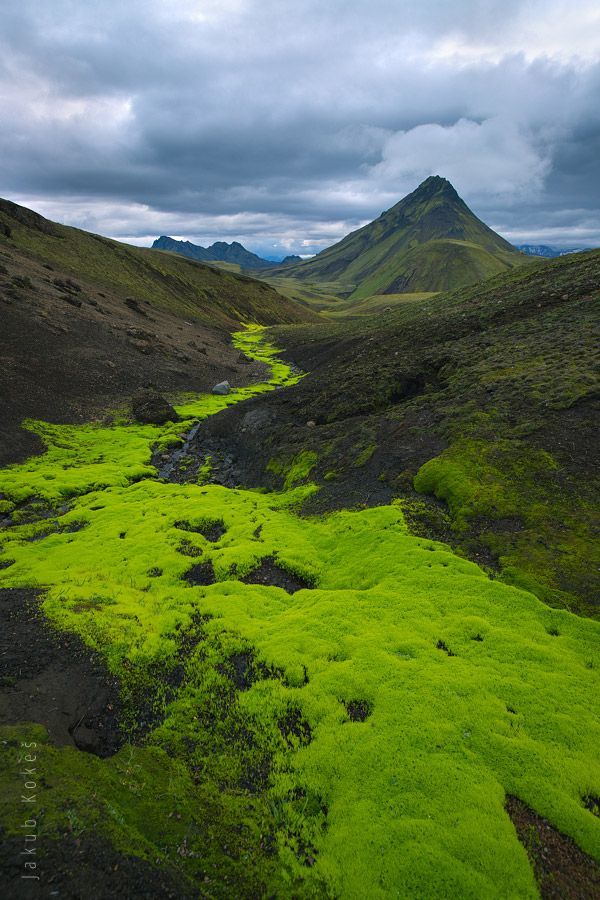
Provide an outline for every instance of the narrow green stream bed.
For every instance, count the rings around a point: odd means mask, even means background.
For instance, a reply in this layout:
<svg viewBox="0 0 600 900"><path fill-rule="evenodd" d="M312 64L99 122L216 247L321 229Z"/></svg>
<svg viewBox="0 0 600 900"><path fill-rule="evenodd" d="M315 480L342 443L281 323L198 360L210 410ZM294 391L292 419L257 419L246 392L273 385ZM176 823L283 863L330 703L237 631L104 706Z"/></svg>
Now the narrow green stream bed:
<svg viewBox="0 0 600 900"><path fill-rule="evenodd" d="M0 587L43 589L43 610L55 628L76 633L105 659L129 699L131 737L135 738L135 703L147 694L162 711L149 733L105 759L50 743L44 729L34 723L2 728L1 740L43 746L43 833L49 838L65 831L104 833L118 850L179 868L198 885L199 896L294 896L464 898L539 896L531 866L504 806L507 795L515 795L600 861L600 823L583 798L600 795L600 623L547 607L530 594L495 581L443 545L409 535L400 504L306 519L293 511L310 492L310 455L296 461L281 493L159 482L150 461L152 446L169 447L194 422L255 394L297 381L258 328L234 336L241 350L272 365L271 381L221 397L203 396L176 408L186 423L161 427L126 424L70 426L29 423L49 447L44 455L0 471L1 511L16 518L27 499L70 507L58 517L9 527L0 534ZM0 776L6 834L19 833L21 784L8 772ZM292 579L299 590L246 582L265 560Z"/></svg>

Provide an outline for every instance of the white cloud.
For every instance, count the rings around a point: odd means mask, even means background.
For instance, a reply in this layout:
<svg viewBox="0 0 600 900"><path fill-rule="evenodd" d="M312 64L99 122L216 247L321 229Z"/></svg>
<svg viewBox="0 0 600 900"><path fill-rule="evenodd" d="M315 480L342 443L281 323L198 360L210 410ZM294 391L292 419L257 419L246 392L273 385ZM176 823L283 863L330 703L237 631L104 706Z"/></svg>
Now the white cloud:
<svg viewBox="0 0 600 900"><path fill-rule="evenodd" d="M430 174L440 174L448 178L464 196L479 199L493 197L506 202L529 200L538 196L551 166L548 148L538 148L532 135L526 133L505 117L498 116L479 123L463 118L454 124L446 126L432 123L396 133L385 140L382 150L382 161L369 169L369 177L375 184L401 192L406 192Z"/></svg>

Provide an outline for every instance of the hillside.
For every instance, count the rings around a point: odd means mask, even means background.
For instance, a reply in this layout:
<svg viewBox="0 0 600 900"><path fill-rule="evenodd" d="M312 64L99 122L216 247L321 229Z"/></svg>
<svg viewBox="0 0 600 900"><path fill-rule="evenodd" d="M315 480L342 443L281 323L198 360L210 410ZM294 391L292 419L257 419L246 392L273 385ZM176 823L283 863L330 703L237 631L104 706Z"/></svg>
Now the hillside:
<svg viewBox="0 0 600 900"><path fill-rule="evenodd" d="M522 265L531 265L531 260L494 232L474 215L447 180L433 175L422 183L417 189L375 220L310 259L265 273L270 278L286 278L314 284L337 283L337 294L358 302L373 295L407 293L429 293L459 288Z"/></svg>
<svg viewBox="0 0 600 900"><path fill-rule="evenodd" d="M161 236L154 241L152 247L154 249L170 251L191 259L202 261L219 261L236 264L247 270L260 269L274 265L271 261L262 258L243 247L240 243L236 241L229 243L221 241L216 242L208 247L203 247L187 241L180 241L167 236Z"/></svg>
<svg viewBox="0 0 600 900"><path fill-rule="evenodd" d="M2 423L0 461L4 463L40 447L39 440L17 426L28 415L61 421L82 418L129 399L136 390L151 383L165 391L200 390L226 378L241 385L251 377L249 368L230 345L229 334L242 321L268 324L305 321L315 317L263 283L167 254L136 248L49 221L31 211L5 200L0 201L0 307L2 315L2 366L0 370L0 415Z"/></svg>

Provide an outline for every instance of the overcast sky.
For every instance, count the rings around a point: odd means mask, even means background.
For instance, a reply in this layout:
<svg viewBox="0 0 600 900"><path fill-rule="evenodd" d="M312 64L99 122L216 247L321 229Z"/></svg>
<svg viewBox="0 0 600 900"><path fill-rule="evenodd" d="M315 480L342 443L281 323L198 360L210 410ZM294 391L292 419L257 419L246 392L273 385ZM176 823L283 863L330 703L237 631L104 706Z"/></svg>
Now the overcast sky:
<svg viewBox="0 0 600 900"><path fill-rule="evenodd" d="M600 4L594 0L233 0L3 0L0 24L0 194L57 220L138 244L147 244L162 233L202 243L236 239L263 255L316 252L394 204L430 174L445 175L479 216L513 242L540 242L570 246L600 246Z"/></svg>

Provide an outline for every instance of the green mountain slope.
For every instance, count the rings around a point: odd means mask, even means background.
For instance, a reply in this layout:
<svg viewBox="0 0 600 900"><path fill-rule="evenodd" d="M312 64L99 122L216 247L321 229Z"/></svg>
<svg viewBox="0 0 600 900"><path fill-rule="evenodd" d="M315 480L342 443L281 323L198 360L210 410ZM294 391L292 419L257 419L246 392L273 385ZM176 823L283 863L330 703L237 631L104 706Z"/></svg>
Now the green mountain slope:
<svg viewBox="0 0 600 900"><path fill-rule="evenodd" d="M313 282L339 282L341 292L353 300L360 300L375 294L396 293L425 293L460 288L515 267L531 264L530 260L478 219L471 211L446 179L433 175L422 183L417 189L375 220L308 260L286 266L285 273L276 268L269 274Z"/></svg>
<svg viewBox="0 0 600 900"><path fill-rule="evenodd" d="M162 236L154 241L152 248L174 252L189 258L202 261L219 261L237 264L244 269L250 270L268 267L275 265L270 261L262 258L248 250L236 241L229 243L221 241L216 242L206 248L188 241L179 241L167 236Z"/></svg>

